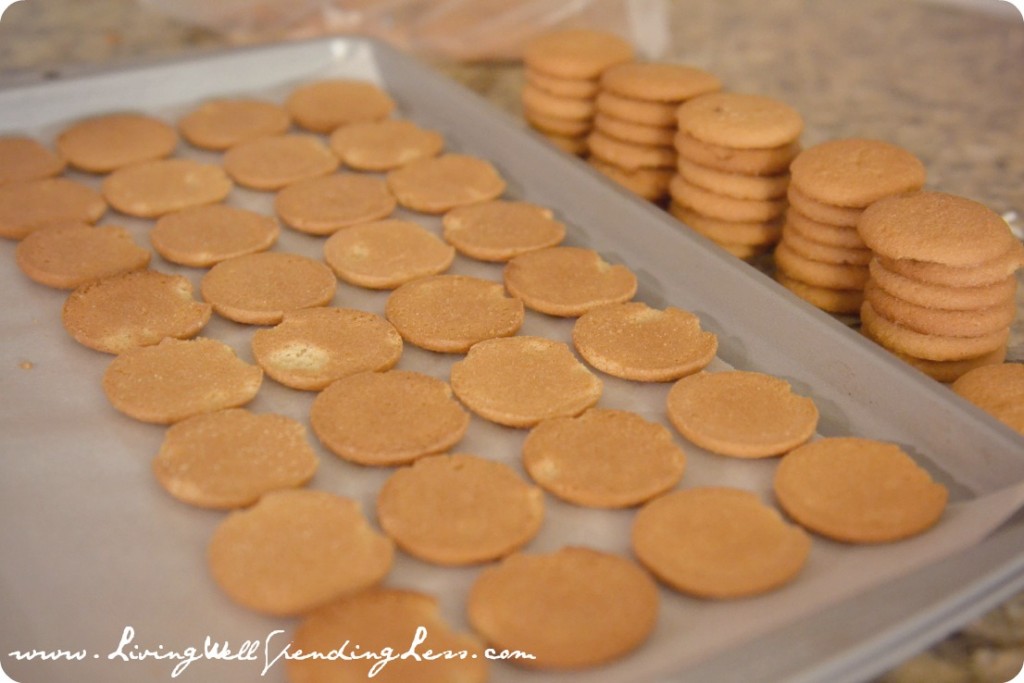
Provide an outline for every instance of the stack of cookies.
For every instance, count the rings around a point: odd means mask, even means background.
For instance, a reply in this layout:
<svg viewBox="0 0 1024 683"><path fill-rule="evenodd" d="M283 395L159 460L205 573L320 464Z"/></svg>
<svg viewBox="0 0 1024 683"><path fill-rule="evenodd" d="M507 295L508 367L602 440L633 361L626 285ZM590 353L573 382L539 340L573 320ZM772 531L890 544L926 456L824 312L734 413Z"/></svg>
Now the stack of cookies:
<svg viewBox="0 0 1024 683"><path fill-rule="evenodd" d="M937 192L920 192L877 201L865 210L856 228L872 253L861 313L862 333L937 380L951 382L971 369L1004 361L1010 328L1015 316L1016 270L1024 265L1024 245L1016 240L1001 216L973 200Z"/></svg>
<svg viewBox="0 0 1024 683"><path fill-rule="evenodd" d="M791 164L791 182L788 192L789 207L780 242L775 251L776 279L787 288L820 309L834 313L855 314L860 310L872 252L857 233L858 220L866 207L883 197L921 190L925 181L925 167L915 156L903 148L883 141L855 138L829 141L804 150Z"/></svg>
<svg viewBox="0 0 1024 683"><path fill-rule="evenodd" d="M567 29L543 34L532 40L524 48L523 57L526 81L522 90L523 114L529 125L543 134L555 145L572 154L585 155L587 151L587 137L591 130L595 111L595 99L598 93L600 76L609 67L633 60L635 52L629 42L611 33L581 29Z"/></svg>
<svg viewBox="0 0 1024 683"><path fill-rule="evenodd" d="M696 96L721 90L721 81L703 70L677 64L632 62L618 65L606 70L601 77L592 134L588 138L591 164L606 175L640 196L652 201L661 201L666 197L670 180L674 172L676 157L673 141L676 131L676 112L682 103Z"/></svg>
<svg viewBox="0 0 1024 683"><path fill-rule="evenodd" d="M720 92L697 96L677 108L678 131L674 139L677 170L670 183L670 212L684 223L740 258L751 259L767 251L778 240L786 207L786 193L789 182L788 166L800 151L799 139L803 129L803 119L798 112L783 102L768 97L746 94Z"/></svg>

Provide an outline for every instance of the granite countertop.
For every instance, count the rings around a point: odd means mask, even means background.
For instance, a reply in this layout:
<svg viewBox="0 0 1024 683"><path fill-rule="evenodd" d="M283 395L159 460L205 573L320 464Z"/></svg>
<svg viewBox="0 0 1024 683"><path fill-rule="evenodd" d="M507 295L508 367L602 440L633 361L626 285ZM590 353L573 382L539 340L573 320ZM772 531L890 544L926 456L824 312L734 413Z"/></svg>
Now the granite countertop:
<svg viewBox="0 0 1024 683"><path fill-rule="evenodd" d="M995 0L772 0L643 0L666 11L668 20L655 31L668 40L652 57L702 67L719 76L730 90L775 96L795 107L806 118L805 145L842 137L875 137L902 145L918 156L928 169L928 187L979 200L1020 226L1024 209L1024 23L1009 5ZM10 7L0 22L0 84L71 72L96 65L115 64L219 48L229 41L223 34L162 15L134 0L26 0ZM885 683L1003 683L1018 673L1024 661L1024 594L1020 594L881 677ZM421 57L510 112L518 114L522 69L513 61L460 63L435 52L420 52ZM1022 318L1018 314L1010 357L1024 361ZM256 40L285 37L265 29Z"/></svg>

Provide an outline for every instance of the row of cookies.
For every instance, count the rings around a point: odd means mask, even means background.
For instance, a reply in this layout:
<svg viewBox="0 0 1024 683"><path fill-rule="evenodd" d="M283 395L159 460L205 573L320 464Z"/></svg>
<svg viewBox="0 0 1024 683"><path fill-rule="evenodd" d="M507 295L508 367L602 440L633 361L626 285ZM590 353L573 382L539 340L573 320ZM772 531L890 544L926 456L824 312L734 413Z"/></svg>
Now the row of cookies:
<svg viewBox="0 0 1024 683"><path fill-rule="evenodd" d="M370 580L366 576L376 576L387 563L387 552L379 537L367 536L363 530L365 521L353 516L346 504L338 505L332 500L330 505L320 505L321 501L314 501L312 497L301 496L290 499L267 498L265 508L258 504L252 511L259 509L260 513L231 524L225 524L223 532L218 532L215 543L211 542L211 554L216 556L218 581L235 595L249 596L266 587L260 583L264 577L257 576L253 583L252 569L254 557L238 553L238 548L246 546L244 540L256 535L262 538L278 538L278 534L290 537L285 524L278 525L282 510L295 514L295 518L305 520L309 518L309 509L318 509L317 517L322 516L326 527L336 523L335 534L341 529L344 537L354 536L358 538L362 549L370 557L368 572L354 578L350 573L345 578L355 582ZM635 291L635 278L631 278L619 268L609 267L595 253L569 248L543 250L515 256L506 267L505 277L512 288L517 287L525 302L529 301L534 310L562 311L556 314L580 315L581 319L591 311L584 311L581 316L581 292L571 290L568 297L546 291L548 282L561 280L568 269L574 272L578 268L585 274L601 275L606 272L610 274L609 280L613 285L611 295L605 293L601 296L610 296L615 300L631 299ZM473 364L469 364L472 350L463 362L468 364L460 373L452 372L452 388L456 386L455 375L459 374L467 382L458 382L467 404L474 405L483 412L485 406L493 406L495 396L488 391L496 384L500 386L504 381L487 381L487 376L492 375L495 364L503 367L508 357L502 354L507 350L498 349L497 362L492 354L497 346L498 342L479 347L479 353L473 357L474 363L483 363L483 367L492 367L490 372L474 372ZM593 552L582 552L582 560L574 560L580 553L564 551L555 555L557 559L539 558L532 560L517 559L527 557L522 555L496 566L494 572L488 572L487 576L501 575L512 570L529 572L528 567L535 564L546 565L555 564L568 574L578 577L573 568L579 563L602 567L609 565L619 567L633 577L640 577L635 568L625 562L623 558L595 559ZM539 351L556 358L557 367L553 374L573 376L582 374L574 368L583 366L569 364L558 359L573 360L566 350L547 340L526 337L508 339L518 348L511 358L522 358L523 354ZM169 350L190 349L193 356L201 356L212 361L222 356L228 360L220 348L207 344L205 339L192 342L180 342L166 341L154 347L146 347L147 351L165 348ZM145 364L133 373L126 365L136 355L132 352L119 356L109 373L111 386L119 379L130 377L148 377L153 375L153 366ZM618 598L636 605L644 615L650 616L650 599L636 600L636 595L651 595L650 580L637 578L633 583L639 587ZM205 378L222 376L222 371L212 368L207 370L193 368L180 374L184 378L189 375L193 381L203 382ZM328 410L332 402L342 390L324 391L320 410ZM255 379L255 373L246 369L240 383L246 392L251 392ZM593 381L589 379L581 383L584 390L582 394L587 402L593 400ZM482 574L478 590L474 587L474 594L485 595L489 592L482 586L492 586L495 580L490 578L485 582ZM200 394L205 397L220 397L224 396L223 387L217 386L214 391ZM498 643L509 642L514 645L517 641L503 641L502 633L488 634L488 639ZM551 373L542 371L540 378L535 378L531 385L542 386ZM578 666L584 664L593 663L593 659L573 659L568 665ZM366 396L367 388L363 386L353 392L344 392L349 395ZM587 657L609 657L608 649L597 653L587 653ZM137 390L137 383L125 381L122 386L132 387L128 394ZM642 320L659 317L641 311L638 317ZM537 643L520 649L528 651L535 647L540 651L544 643ZM539 633L550 633L535 622L531 626ZM425 422L449 425L453 422L429 419ZM496 413L505 414L510 412L505 405L500 405ZM596 325L599 331L606 331L609 326L605 323ZM565 657L565 648L550 657ZM511 601L517 606L522 604L522 596L516 595L517 601ZM548 665L560 665L554 659L546 658ZM604 575L605 569L594 569L598 577ZM246 567L246 577L240 577L240 567ZM308 589L323 588L311 581ZM627 649L640 641L627 640ZM622 648L622 641L617 639L613 648ZM388 375L380 375L402 380L402 375ZM659 522L648 528L662 528L663 523ZM596 282L605 283L604 277L595 277ZM477 606L472 608L477 613L486 608ZM641 635L649 633L644 627L638 630ZM570 407L574 412L581 409L578 404ZM426 385L437 386L436 382L422 382ZM320 424L319 420L311 419L312 425ZM613 655L625 651L612 649ZM649 624L653 621L648 618L641 624ZM269 527L266 523L268 518L273 518ZM335 424L335 420L327 419L328 424ZM477 618L473 622L478 623L484 620ZM608 303L603 298L597 303ZM325 436L325 441L331 441L330 436ZM638 542L638 547L644 547L643 542ZM471 604L479 605L478 601L471 601ZM595 313L604 309L594 308ZM612 355L606 350L604 356ZM552 587L555 593L557 584ZM542 586L550 585L545 581ZM126 359L123 365L120 359ZM513 400L522 400L513 396ZM600 579L594 582L600 585ZM547 594L539 590L542 596ZM575 577L572 582L578 583ZM282 319L286 320L282 311ZM555 349L552 353L547 349ZM538 587L531 584L532 589ZM549 613L546 621L550 621ZM588 297L590 292L584 292ZM585 334L580 336L585 340ZM336 513L332 508L338 508ZM599 289L604 290L603 284ZM510 373L520 375L524 373Z"/></svg>

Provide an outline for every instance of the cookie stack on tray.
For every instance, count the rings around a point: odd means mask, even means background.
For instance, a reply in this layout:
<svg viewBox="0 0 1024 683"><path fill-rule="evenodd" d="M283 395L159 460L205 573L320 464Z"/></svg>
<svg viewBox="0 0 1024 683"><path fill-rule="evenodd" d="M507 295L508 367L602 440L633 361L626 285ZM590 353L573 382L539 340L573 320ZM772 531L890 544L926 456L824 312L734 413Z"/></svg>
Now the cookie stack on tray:
<svg viewBox="0 0 1024 683"><path fill-rule="evenodd" d="M858 220L866 207L885 197L920 190L925 182L925 167L912 153L896 145L879 140L851 138L825 142L803 150L791 164L791 182L787 193L789 205L781 239L775 250L776 279L788 289L822 310L839 314L856 314L861 306L871 252L857 232Z"/></svg>
<svg viewBox="0 0 1024 683"><path fill-rule="evenodd" d="M1024 246L1014 237L1004 219L976 201L940 192L921 192L880 200L866 209L858 222L858 231L872 253L861 312L862 333L937 380L952 382L971 369L1004 361L1010 328L1016 313L1016 270L1024 265Z"/></svg>
<svg viewBox="0 0 1024 683"><path fill-rule="evenodd" d="M719 79L706 71L678 64L633 62L618 65L605 71L600 80L600 93L597 98L593 130L588 138L591 164L604 174L645 199L660 202L667 196L669 182L675 170L676 156L673 140L677 129L676 112L682 103L702 94L719 91L722 85Z"/></svg>
<svg viewBox="0 0 1024 683"><path fill-rule="evenodd" d="M674 138L677 170L669 185L671 200L669 210L676 218L740 258L751 259L769 250L779 238L789 182L789 165L799 152L803 117L789 105L770 97L728 92L718 92L692 98L677 109L678 131Z"/></svg>
<svg viewBox="0 0 1024 683"><path fill-rule="evenodd" d="M569 153L582 156L587 153L587 137L592 129L600 76L608 68L634 59L634 50L629 42L611 33L582 29L567 29L546 33L530 41L524 48L525 83L521 92L524 117L531 127L542 133L554 144Z"/></svg>

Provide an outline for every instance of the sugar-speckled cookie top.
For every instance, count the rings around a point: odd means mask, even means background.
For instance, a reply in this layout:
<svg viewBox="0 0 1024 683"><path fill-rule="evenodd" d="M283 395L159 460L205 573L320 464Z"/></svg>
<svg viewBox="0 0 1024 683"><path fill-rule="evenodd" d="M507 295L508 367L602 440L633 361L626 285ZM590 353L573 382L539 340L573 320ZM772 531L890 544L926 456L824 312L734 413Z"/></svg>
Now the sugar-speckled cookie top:
<svg viewBox="0 0 1024 683"><path fill-rule="evenodd" d="M1019 244L1001 216L982 204L966 198L939 192L919 192L909 195L884 198L869 206L861 216L857 229L867 245L877 254L894 259L909 259L953 266L973 266L1002 257L1014 249L1019 249Z"/></svg>
<svg viewBox="0 0 1024 683"><path fill-rule="evenodd" d="M0 186L0 236L9 239L20 240L33 231L43 227L72 222L94 223L107 211L107 204L100 193L85 184L63 177L13 182Z"/></svg>
<svg viewBox="0 0 1024 683"><path fill-rule="evenodd" d="M945 487L933 481L930 475L895 444L855 437L836 437L817 440L793 450L781 460L774 478L774 492L779 503L788 515L805 528L833 539L850 543L881 543L899 540L924 532L938 521L946 506L948 493Z"/></svg>
<svg viewBox="0 0 1024 683"><path fill-rule="evenodd" d="M723 84L717 77L701 69L681 64L645 62L631 62L617 65L609 68L602 73L600 81L602 89L624 97L633 98L647 101L680 102L704 94L720 90Z"/></svg>
<svg viewBox="0 0 1024 683"><path fill-rule="evenodd" d="M200 148L220 151L260 137L285 133L291 124L291 118L284 108L274 103L252 98L219 98L204 102L180 118L178 122L178 130L189 143Z"/></svg>
<svg viewBox="0 0 1024 683"><path fill-rule="evenodd" d="M456 251L431 232L415 222L396 219L390 219L358 224L339 231L326 240L323 248L325 260L339 278L350 284L371 289L393 289L418 278L442 273L451 267Z"/></svg>
<svg viewBox="0 0 1024 683"><path fill-rule="evenodd" d="M951 386L952 390L967 400L1019 432L1024 433L1024 363L1001 363L973 369L959 377Z"/></svg>
<svg viewBox="0 0 1024 683"><path fill-rule="evenodd" d="M221 167L185 158L171 158L139 163L117 169L106 177L102 185L103 196L113 208L128 215L146 218L155 218L171 212L218 202L226 198L233 187L233 183Z"/></svg>
<svg viewBox="0 0 1024 683"><path fill-rule="evenodd" d="M556 219L551 210L534 204L518 201L493 200L486 202L455 208L445 214L442 221L444 238L461 253L478 260L502 262L529 251L556 246L564 239L566 230L564 224Z"/></svg>
<svg viewBox="0 0 1024 683"><path fill-rule="evenodd" d="M152 258L150 252L137 244L126 229L111 225L96 227L82 223L70 223L32 232L19 243L15 252L16 264L29 278L41 284L60 289L73 289L93 280L146 268Z"/></svg>
<svg viewBox="0 0 1024 683"><path fill-rule="evenodd" d="M166 157L173 152L178 143L177 133L172 126L152 116L131 112L100 115L76 121L59 133L55 143L58 150L71 166L87 172L106 173L125 166Z"/></svg>
<svg viewBox="0 0 1024 683"><path fill-rule="evenodd" d="M387 173L387 184L401 206L418 212L440 214L456 207L473 204L494 199L500 196L506 188L506 182L494 166L486 160L463 154L448 153L437 157L417 160Z"/></svg>
<svg viewBox="0 0 1024 683"><path fill-rule="evenodd" d="M18 181L34 180L56 176L64 170L67 161L34 139L25 136L13 135L0 136L0 185Z"/></svg>
<svg viewBox="0 0 1024 683"><path fill-rule="evenodd" d="M509 465L474 455L457 454L428 456L394 472L381 488L377 498L377 516L382 529L406 552L424 561L447 566L475 564L503 557L525 545L538 533L542 522L544 508L542 491L524 481Z"/></svg>
<svg viewBox="0 0 1024 683"><path fill-rule="evenodd" d="M482 571L470 589L467 608L470 623L485 640L499 649L519 650L534 655L533 659L513 660L518 664L535 669L580 669L610 662L639 647L652 633L657 619L659 598L656 585L644 570L631 560L605 552L579 547L566 547L554 552L539 554L517 553Z"/></svg>
<svg viewBox="0 0 1024 683"><path fill-rule="evenodd" d="M396 207L396 200L383 179L372 176L350 173L337 173L296 182L278 192L274 204L275 210L282 221L292 228L304 233L316 235L330 235L344 228L366 222L380 220L390 215Z"/></svg>
<svg viewBox="0 0 1024 683"><path fill-rule="evenodd" d="M385 171L400 167L418 159L435 157L444 147L444 140L441 134L435 131L422 128L412 121L401 119L391 119L382 121L352 124L340 127L330 135L329 144L334 153L348 166L354 169L368 171Z"/></svg>
<svg viewBox="0 0 1024 683"><path fill-rule="evenodd" d="M852 138L827 141L803 150L791 163L791 183L800 193L820 203L841 207L863 208L884 197L919 190L923 187L926 179L926 171L921 161L905 148L880 140Z"/></svg>
<svg viewBox="0 0 1024 683"><path fill-rule="evenodd" d="M634 50L630 43L616 35L607 32L584 29L568 29L548 32L533 39L524 47L523 58L526 67L554 77L572 79L593 79L599 77L604 70L614 65L632 60L634 56Z"/></svg>
<svg viewBox="0 0 1024 683"><path fill-rule="evenodd" d="M509 292L522 300L528 308L554 316L576 317L600 305L628 301L635 295L638 284L635 274L624 265L607 263L596 251L584 248L559 246L525 253L510 260L504 268L504 282Z"/></svg>
<svg viewBox="0 0 1024 683"><path fill-rule="evenodd" d="M313 132L328 133L343 125L386 119L395 108L395 102L385 91L372 82L346 79L327 79L301 85L292 91L285 102L285 107L298 125Z"/></svg>
<svg viewBox="0 0 1024 683"><path fill-rule="evenodd" d="M270 136L264 136L241 143L228 150L223 156L223 167L236 183L249 188L268 191L278 190L299 181L326 175L336 170L340 164L339 159L318 137L306 134L281 134Z"/></svg>
<svg viewBox="0 0 1024 683"><path fill-rule="evenodd" d="M230 258L267 250L275 243L280 232L280 226L272 217L242 208L220 204L210 204L166 214L157 220L149 234L152 245L161 256L171 262L188 266L205 268Z"/></svg>
<svg viewBox="0 0 1024 683"><path fill-rule="evenodd" d="M677 120L680 131L698 140L706 143L739 149L768 149L781 147L790 144L798 139L803 129L803 118L795 109L776 99L763 96L728 92L719 92L698 96L684 103L677 111Z"/></svg>

